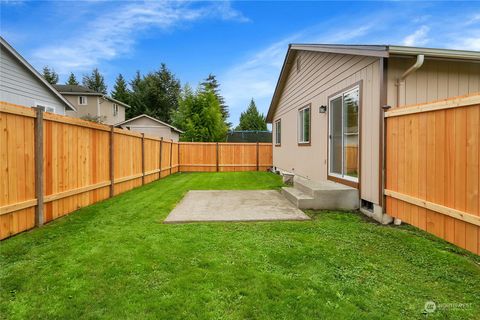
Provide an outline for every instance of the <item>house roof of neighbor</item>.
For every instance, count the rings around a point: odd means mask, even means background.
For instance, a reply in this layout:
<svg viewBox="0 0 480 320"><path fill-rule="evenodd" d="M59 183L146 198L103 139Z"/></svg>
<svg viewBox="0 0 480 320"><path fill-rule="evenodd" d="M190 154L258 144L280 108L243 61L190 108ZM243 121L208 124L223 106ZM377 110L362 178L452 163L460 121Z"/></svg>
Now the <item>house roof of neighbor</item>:
<svg viewBox="0 0 480 320"><path fill-rule="evenodd" d="M4 38L0 36L0 45L6 50L21 64L36 78L41 82L59 99L65 104L67 108L71 110L76 111L75 107L64 97L53 87L53 85L46 81L44 77L31 65L8 43Z"/></svg>
<svg viewBox="0 0 480 320"><path fill-rule="evenodd" d="M111 97L95 91L87 87L79 85L54 85L54 86L61 94L70 95L80 95L99 96L110 101L118 104L123 106L127 108L130 108L131 106L125 103L115 99Z"/></svg>
<svg viewBox="0 0 480 320"><path fill-rule="evenodd" d="M134 121L140 118L144 117L154 121L162 125L166 126L179 133L184 133L183 131L167 123L155 118L145 114L141 114L141 115L135 117L124 121L117 124L115 125L118 126L125 125Z"/></svg>
<svg viewBox="0 0 480 320"><path fill-rule="evenodd" d="M266 118L267 122L272 123L273 117L279 99L290 69L292 65L297 51L304 51L321 52L356 55L369 56L382 58L423 55L427 58L432 58L450 60L471 60L480 61L480 51L473 51L446 49L414 47L390 45L354 45L332 44L290 44L287 51L285 58Z"/></svg>
<svg viewBox="0 0 480 320"><path fill-rule="evenodd" d="M87 87L86 87L79 85L70 85L66 84L68 85L54 85L54 86L60 93L65 94L77 94L81 93L84 94L88 94L101 96L104 94L95 91Z"/></svg>

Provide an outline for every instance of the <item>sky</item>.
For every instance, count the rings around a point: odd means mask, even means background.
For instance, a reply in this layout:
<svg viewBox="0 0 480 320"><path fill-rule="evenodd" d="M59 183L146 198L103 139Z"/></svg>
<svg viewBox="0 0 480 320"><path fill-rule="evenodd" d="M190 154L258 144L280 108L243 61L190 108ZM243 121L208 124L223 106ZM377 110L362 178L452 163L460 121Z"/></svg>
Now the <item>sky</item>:
<svg viewBox="0 0 480 320"><path fill-rule="evenodd" d="M104 76L110 92L119 72L130 81L138 69L143 74L157 70L163 61L183 84L188 83L194 87L211 73L216 75L221 85L220 89L230 109L230 121L238 125L240 113L246 109L252 97L260 111L266 115L289 43L387 44L474 50L480 51L480 2L431 2L373 1L367 2L275 1L176 1L28 1L0 0L0 34L39 71L47 64L60 74L60 83L64 83L71 71L80 79L94 68L98 68Z"/></svg>

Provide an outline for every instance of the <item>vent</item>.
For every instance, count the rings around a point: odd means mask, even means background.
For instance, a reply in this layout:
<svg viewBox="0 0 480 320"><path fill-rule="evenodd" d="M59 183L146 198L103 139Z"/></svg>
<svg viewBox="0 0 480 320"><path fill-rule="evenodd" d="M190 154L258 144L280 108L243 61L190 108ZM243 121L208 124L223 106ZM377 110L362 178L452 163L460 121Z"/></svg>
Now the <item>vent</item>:
<svg viewBox="0 0 480 320"><path fill-rule="evenodd" d="M371 212L373 212L373 209L374 207L372 202L365 200L362 199L361 202L361 208L367 210Z"/></svg>

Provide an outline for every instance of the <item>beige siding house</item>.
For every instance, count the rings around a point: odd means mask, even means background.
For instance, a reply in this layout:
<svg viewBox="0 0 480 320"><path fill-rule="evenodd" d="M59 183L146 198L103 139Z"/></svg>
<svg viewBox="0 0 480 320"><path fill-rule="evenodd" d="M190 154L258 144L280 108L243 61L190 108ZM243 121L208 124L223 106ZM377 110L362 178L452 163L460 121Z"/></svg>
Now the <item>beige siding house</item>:
<svg viewBox="0 0 480 320"><path fill-rule="evenodd" d="M79 118L86 117L98 117L100 121L106 124L113 125L125 121L125 112L126 108L130 108L130 106L101 93L96 92L88 88L78 85L56 85L54 86L76 109L76 111L66 111L68 116Z"/></svg>
<svg viewBox="0 0 480 320"><path fill-rule="evenodd" d="M328 45L312 45L294 44L289 47L267 116L267 121L273 124L273 164L277 170L315 181L332 181L356 188L363 205L371 211L381 215L383 204L383 106L394 108L400 105L414 104L466 94L480 92L480 52L475 52L394 46Z"/></svg>
<svg viewBox="0 0 480 320"><path fill-rule="evenodd" d="M64 115L68 111L75 112L75 107L54 89L52 85L45 80L23 57L0 36L0 101L2 102L29 107L41 107L45 111Z"/></svg>
<svg viewBox="0 0 480 320"><path fill-rule="evenodd" d="M178 142L180 134L184 132L164 122L152 117L145 114L143 114L133 118L117 124L117 127L142 133L153 136L160 137L166 140L172 140Z"/></svg>

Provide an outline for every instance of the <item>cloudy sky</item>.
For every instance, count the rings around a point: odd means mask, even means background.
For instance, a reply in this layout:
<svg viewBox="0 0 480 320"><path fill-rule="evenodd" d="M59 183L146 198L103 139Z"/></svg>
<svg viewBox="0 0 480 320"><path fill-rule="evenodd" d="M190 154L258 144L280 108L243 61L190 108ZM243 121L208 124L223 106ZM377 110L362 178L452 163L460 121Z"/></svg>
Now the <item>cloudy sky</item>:
<svg viewBox="0 0 480 320"><path fill-rule="evenodd" d="M109 90L113 87L115 77L120 73L130 80L138 69L142 74L156 69L164 61L181 81L195 86L210 73L216 74L231 112L231 121L235 124L251 98L255 99L260 110L266 114L278 76L289 43L387 44L480 50L480 6L478 2L341 2L292 2L254 2L186 1L176 2L154 1L27 1L1 0L0 34L9 42L39 71L45 65L52 67L60 74L60 81L64 82L71 71L79 78L97 66L105 76Z"/></svg>

